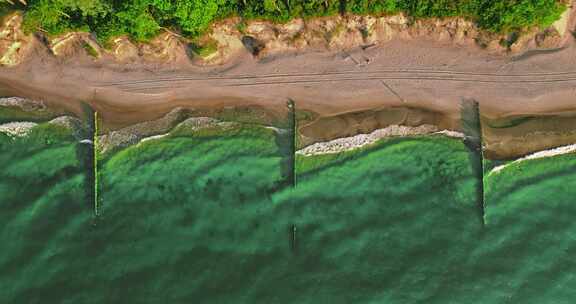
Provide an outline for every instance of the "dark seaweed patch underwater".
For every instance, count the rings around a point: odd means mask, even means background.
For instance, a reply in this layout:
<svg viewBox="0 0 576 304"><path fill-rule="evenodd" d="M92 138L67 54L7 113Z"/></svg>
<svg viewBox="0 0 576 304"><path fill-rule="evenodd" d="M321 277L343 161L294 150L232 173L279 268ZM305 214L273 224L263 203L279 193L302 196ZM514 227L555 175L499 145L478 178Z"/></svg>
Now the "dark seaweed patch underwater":
<svg viewBox="0 0 576 304"><path fill-rule="evenodd" d="M178 133L137 144L111 155L101 156L99 170L101 215L96 219L85 180L84 152L66 132L41 127L25 139L0 138L0 216L2 220L0 262L0 303L571 303L576 296L573 204L576 159L571 155L520 162L485 177L486 225L481 224L475 192L479 182L473 172L469 152L460 140L438 136L388 139L364 149L337 154L295 158L296 186L292 188L283 169L285 156L272 129L249 126L240 129L210 130L187 135Z"/></svg>

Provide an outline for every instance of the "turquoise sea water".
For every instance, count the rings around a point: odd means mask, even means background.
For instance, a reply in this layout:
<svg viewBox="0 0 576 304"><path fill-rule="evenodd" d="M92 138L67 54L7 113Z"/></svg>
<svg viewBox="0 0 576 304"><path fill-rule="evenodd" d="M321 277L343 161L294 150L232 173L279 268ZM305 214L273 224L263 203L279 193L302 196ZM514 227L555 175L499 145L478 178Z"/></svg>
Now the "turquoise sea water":
<svg viewBox="0 0 576 304"><path fill-rule="evenodd" d="M66 272L62 273L63 266L53 261L79 261L79 257L87 257L86 252L77 255L71 249L76 246L74 240L83 236L78 230L80 221L88 215L89 205L87 199L85 177L86 168L82 155L85 148L77 142L68 129L44 123L32 129L31 133L25 138L13 139L0 133L0 219L2 223L0 230L1 247L0 254L0 303L27 303L28 299L44 297L57 290L48 287L64 288L65 282L78 275ZM44 296L36 293L47 287ZM88 226L79 229L86 230ZM37 294L33 296L25 294Z"/></svg>
<svg viewBox="0 0 576 304"><path fill-rule="evenodd" d="M214 129L195 133L175 132L170 136L141 143L100 159L99 171L101 216L96 219L86 179L86 152L67 132L42 126L28 138L15 140L0 136L0 216L2 220L0 262L0 303L570 303L575 295L574 283L572 204L575 160L572 155L522 162L485 177L485 222L483 226L475 193L478 183L467 148L458 140L439 136L390 139L361 150L326 156L296 157L296 187L292 187L285 165L285 149L274 130L244 124L242 128L223 130Z"/></svg>

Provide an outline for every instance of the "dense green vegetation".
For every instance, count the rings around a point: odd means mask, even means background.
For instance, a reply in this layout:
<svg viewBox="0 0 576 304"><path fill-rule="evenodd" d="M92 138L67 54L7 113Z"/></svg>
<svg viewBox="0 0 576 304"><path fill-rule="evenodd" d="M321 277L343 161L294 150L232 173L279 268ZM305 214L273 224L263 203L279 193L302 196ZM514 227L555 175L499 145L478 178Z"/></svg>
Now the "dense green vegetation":
<svg viewBox="0 0 576 304"><path fill-rule="evenodd" d="M31 31L42 30L54 34L69 30L82 30L94 32L100 41L106 41L114 35L127 34L140 41L149 39L155 35L164 27L173 28L188 36L193 37L205 32L213 21L226 17L236 15L247 19L262 18L280 22L284 22L296 17L309 17L331 15L346 12L358 14L388 14L402 12L415 17L432 17L465 16L477 22L482 28L496 32L513 30L533 26L548 26L559 17L565 6L562 1L556 0L188 0L184 1L168 0L128 0L124 1L102 0L29 0L27 5L20 3L12 5L4 1L4 6L11 6L25 11L25 20L26 28Z"/></svg>

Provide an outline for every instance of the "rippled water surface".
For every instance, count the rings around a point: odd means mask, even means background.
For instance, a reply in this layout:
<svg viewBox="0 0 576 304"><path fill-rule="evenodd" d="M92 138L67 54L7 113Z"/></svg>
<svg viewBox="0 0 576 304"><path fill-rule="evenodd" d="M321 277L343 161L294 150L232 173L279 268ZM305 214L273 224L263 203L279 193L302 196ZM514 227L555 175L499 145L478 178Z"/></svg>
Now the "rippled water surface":
<svg viewBox="0 0 576 304"><path fill-rule="evenodd" d="M27 138L13 139L0 135L0 238L0 303L570 303L575 296L575 232L576 158L572 155L518 162L496 173L485 175L485 225L475 192L480 182L472 170L470 153L459 140L438 136L389 139L365 149L337 154L295 158L296 187L292 186L286 165L286 155L274 130L248 125L237 129L204 131L192 134L175 134L135 145L99 159L99 216L95 218L87 159L89 151L64 130L41 124Z"/></svg>

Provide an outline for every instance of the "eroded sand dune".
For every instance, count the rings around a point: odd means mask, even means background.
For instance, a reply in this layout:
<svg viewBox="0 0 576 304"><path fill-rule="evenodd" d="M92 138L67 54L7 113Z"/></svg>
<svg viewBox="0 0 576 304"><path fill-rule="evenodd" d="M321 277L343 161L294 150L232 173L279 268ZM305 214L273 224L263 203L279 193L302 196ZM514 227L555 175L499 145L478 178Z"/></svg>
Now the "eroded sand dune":
<svg viewBox="0 0 576 304"><path fill-rule="evenodd" d="M8 21L14 26L5 28L5 48L10 48L10 42L22 42L26 47L19 48L24 60L13 66L0 68L0 86L4 95L41 99L47 105L80 115L84 101L101 114L104 130L114 130L159 118L176 108L205 112L221 109L258 107L270 117L285 116L287 99L293 100L298 111L312 113L314 118L301 121L300 132L309 139L306 144L370 132L394 123L373 116L360 120L349 120L350 113L371 112L402 107L424 110L423 114L415 114L404 125L415 126L429 122L441 129L459 131L461 99L471 98L479 102L483 116L493 120L511 116L561 112L574 108L576 76L575 44L569 31L575 27L571 11L552 31L568 29L560 39L547 43L534 33L518 43L524 44L504 52L491 48L484 49L470 40L480 33L475 32L458 36L459 29L473 26L456 20L422 22L409 26L396 17L375 21L369 18L323 19L309 23L330 32L340 24L348 29L343 36L319 47L309 41L295 49L280 45L281 36L266 35L274 25L255 22L248 27L249 33L270 46L255 57L245 49L236 49L233 57L208 65L166 50L183 48L181 41L167 33L149 46L129 45L129 41L118 39L116 48L105 50L94 44L93 38L82 34L70 34L52 41L42 48L36 39L26 44L18 26L18 18ZM350 29L361 25L374 27L374 35L357 40ZM300 31L299 23L295 21L282 26L281 32ZM328 128L319 123L326 117L344 117ZM75 49L91 47L97 57L76 54ZM129 52L149 55L146 60L130 59ZM389 35L384 35L375 27L392 24ZM228 27L225 22L215 26L215 33ZM120 60L110 53L119 52L129 57ZM442 38L442 31L455 30L447 39ZM428 112L437 113L433 121L427 121ZM228 34L236 35L231 29Z"/></svg>

